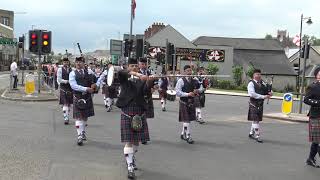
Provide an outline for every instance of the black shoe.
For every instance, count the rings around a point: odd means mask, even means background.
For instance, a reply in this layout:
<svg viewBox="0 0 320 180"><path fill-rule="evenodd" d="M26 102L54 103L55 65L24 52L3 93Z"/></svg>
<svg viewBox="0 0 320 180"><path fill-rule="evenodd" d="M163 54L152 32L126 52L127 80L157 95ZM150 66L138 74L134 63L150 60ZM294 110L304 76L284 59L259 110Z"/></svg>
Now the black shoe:
<svg viewBox="0 0 320 180"><path fill-rule="evenodd" d="M130 165L131 167L129 167L128 172L128 179L135 179L135 175L133 166L131 165L133 164Z"/></svg>
<svg viewBox="0 0 320 180"><path fill-rule="evenodd" d="M190 136L186 139L187 143L192 144L194 144L194 142Z"/></svg>
<svg viewBox="0 0 320 180"><path fill-rule="evenodd" d="M83 131L81 135L83 140L86 141L87 139L85 131Z"/></svg>
<svg viewBox="0 0 320 180"><path fill-rule="evenodd" d="M256 137L255 140L259 143L263 143L263 141L260 137Z"/></svg>
<svg viewBox="0 0 320 180"><path fill-rule="evenodd" d="M108 109L110 107L107 105L105 105L105 108Z"/></svg>
<svg viewBox="0 0 320 180"><path fill-rule="evenodd" d="M165 112L166 110L165 106L164 108L163 106L162 111Z"/></svg>
<svg viewBox="0 0 320 180"><path fill-rule="evenodd" d="M70 124L69 123L69 120L65 120L64 123L66 125Z"/></svg>
<svg viewBox="0 0 320 180"><path fill-rule="evenodd" d="M141 144L146 145L149 143L147 142L141 142Z"/></svg>
<svg viewBox="0 0 320 180"><path fill-rule="evenodd" d="M204 124L206 122L201 118L197 118L197 122L200 124Z"/></svg>
<svg viewBox="0 0 320 180"><path fill-rule="evenodd" d="M320 168L320 166L316 164L316 161L308 158L306 162L307 165L317 168Z"/></svg>
<svg viewBox="0 0 320 180"><path fill-rule="evenodd" d="M186 138L186 134L184 133L185 134L181 134L180 138L183 140L184 140L188 139Z"/></svg>
<svg viewBox="0 0 320 180"><path fill-rule="evenodd" d="M107 112L111 112L111 108L112 110L111 106L108 106L107 108Z"/></svg>
<svg viewBox="0 0 320 180"><path fill-rule="evenodd" d="M250 134L247 136L251 139L255 139L254 134Z"/></svg>
<svg viewBox="0 0 320 180"><path fill-rule="evenodd" d="M80 146L84 145L83 144L83 142L82 135L79 135L77 140L77 144Z"/></svg>

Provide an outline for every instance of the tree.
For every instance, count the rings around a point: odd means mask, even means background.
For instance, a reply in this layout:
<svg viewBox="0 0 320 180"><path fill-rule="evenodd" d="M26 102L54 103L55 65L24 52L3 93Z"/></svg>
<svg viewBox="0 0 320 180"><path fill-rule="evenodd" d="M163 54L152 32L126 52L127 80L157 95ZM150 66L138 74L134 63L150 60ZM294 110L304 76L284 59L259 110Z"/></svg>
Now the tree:
<svg viewBox="0 0 320 180"><path fill-rule="evenodd" d="M309 43L311 43L312 46L320 46L320 38L319 40L316 36L312 36L305 35L303 36L303 40L304 40L308 39Z"/></svg>
<svg viewBox="0 0 320 180"><path fill-rule="evenodd" d="M250 65L248 68L247 72L246 73L247 78L250 79L253 77L254 67Z"/></svg>
<svg viewBox="0 0 320 180"><path fill-rule="evenodd" d="M237 66L233 66L233 70L232 71L233 75L233 79L234 79L236 85L239 86L241 85L242 81L243 67L238 65Z"/></svg>
<svg viewBox="0 0 320 180"><path fill-rule="evenodd" d="M219 67L215 64L211 63L209 64L207 70L208 68L208 74L211 75L217 75L215 74L219 71Z"/></svg>
<svg viewBox="0 0 320 180"><path fill-rule="evenodd" d="M265 39L273 39L272 35L268 34L266 34Z"/></svg>

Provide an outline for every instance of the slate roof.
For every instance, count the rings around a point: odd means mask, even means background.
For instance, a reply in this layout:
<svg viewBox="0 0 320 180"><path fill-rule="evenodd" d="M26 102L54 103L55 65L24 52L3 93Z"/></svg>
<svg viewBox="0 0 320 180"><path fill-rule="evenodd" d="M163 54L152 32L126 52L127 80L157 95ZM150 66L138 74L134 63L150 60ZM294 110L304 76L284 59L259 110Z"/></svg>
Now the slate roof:
<svg viewBox="0 0 320 180"><path fill-rule="evenodd" d="M166 47L166 39L168 39L170 43L172 43L176 46L174 47L183 48L195 48L197 47L193 44L185 37L174 28L170 25L167 25L167 26L146 40L146 41L150 43L151 46L162 47Z"/></svg>
<svg viewBox="0 0 320 180"><path fill-rule="evenodd" d="M229 46L235 48L233 49L256 50L283 50L283 48L278 40L274 39L266 40L268 39L262 39L242 38L237 38L219 37L215 37L201 36L196 39L192 42L196 45L200 45L219 46Z"/></svg>
<svg viewBox="0 0 320 180"><path fill-rule="evenodd" d="M253 50L234 50L234 64L243 66L245 65L249 66L252 63L255 68L258 68L262 70L263 74L282 75L290 75L294 76L297 75L293 68L289 63L288 59L283 51L275 51Z"/></svg>

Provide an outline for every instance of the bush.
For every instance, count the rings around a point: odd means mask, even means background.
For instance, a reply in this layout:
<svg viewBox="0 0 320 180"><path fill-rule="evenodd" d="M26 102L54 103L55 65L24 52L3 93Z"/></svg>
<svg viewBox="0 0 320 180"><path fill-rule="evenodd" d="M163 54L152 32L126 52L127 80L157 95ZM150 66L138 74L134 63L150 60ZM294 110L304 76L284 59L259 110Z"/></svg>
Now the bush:
<svg viewBox="0 0 320 180"><path fill-rule="evenodd" d="M240 84L242 85L238 86L235 88L236 90L247 91L247 85L245 84Z"/></svg>
<svg viewBox="0 0 320 180"><path fill-rule="evenodd" d="M211 75L216 75L216 74L219 70L218 66L216 64L210 63L208 66L207 71L208 69L208 74Z"/></svg>
<svg viewBox="0 0 320 180"><path fill-rule="evenodd" d="M289 84L288 84L284 87L284 91L285 93L290 92L294 92L294 86L293 86Z"/></svg>
<svg viewBox="0 0 320 180"><path fill-rule="evenodd" d="M232 72L233 74L233 78L236 85L239 86L241 85L242 81L243 67L238 65L237 66L233 66Z"/></svg>
<svg viewBox="0 0 320 180"><path fill-rule="evenodd" d="M226 80L222 80L218 81L218 88L223 89L228 89L226 90L235 89L235 86L230 82L232 81Z"/></svg>
<svg viewBox="0 0 320 180"><path fill-rule="evenodd" d="M249 66L247 71L246 74L247 78L250 79L252 78L254 70L254 67L250 66Z"/></svg>

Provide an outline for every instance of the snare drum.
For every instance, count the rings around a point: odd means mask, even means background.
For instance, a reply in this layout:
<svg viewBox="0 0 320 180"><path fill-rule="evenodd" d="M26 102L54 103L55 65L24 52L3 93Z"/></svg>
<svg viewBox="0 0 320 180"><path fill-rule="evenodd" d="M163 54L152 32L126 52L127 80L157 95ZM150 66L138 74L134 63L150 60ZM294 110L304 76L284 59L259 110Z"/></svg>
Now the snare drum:
<svg viewBox="0 0 320 180"><path fill-rule="evenodd" d="M174 90L168 90L166 91L167 95L167 100L170 101L175 101L176 97L176 91Z"/></svg>

